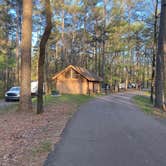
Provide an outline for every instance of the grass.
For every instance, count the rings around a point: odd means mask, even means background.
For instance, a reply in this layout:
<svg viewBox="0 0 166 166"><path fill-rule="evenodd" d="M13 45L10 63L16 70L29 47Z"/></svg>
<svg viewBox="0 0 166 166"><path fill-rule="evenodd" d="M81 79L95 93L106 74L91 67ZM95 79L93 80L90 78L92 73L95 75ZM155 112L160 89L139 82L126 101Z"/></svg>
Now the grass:
<svg viewBox="0 0 166 166"><path fill-rule="evenodd" d="M149 98L147 94L147 96L142 96L138 95L133 97L134 103L140 107L144 112L148 114L152 114L155 110L155 108L154 108L152 103L151 103Z"/></svg>
<svg viewBox="0 0 166 166"><path fill-rule="evenodd" d="M134 96L133 99L135 104L139 106L137 107L141 107L139 108L145 112L145 113L157 116L161 118L166 118L166 112L163 111L154 107L152 103L150 102L149 95L142 96L138 95L136 96Z"/></svg>
<svg viewBox="0 0 166 166"><path fill-rule="evenodd" d="M83 95L74 95L68 94L64 94L60 96L53 96L49 95L44 97L44 104L47 105L51 103L56 104L60 103L75 104L79 106L84 103L88 101L93 98L93 96Z"/></svg>
<svg viewBox="0 0 166 166"><path fill-rule="evenodd" d="M35 155L47 152L50 152L52 149L52 145L51 141L47 140L46 140L42 142L40 142L40 144L32 149L32 153L35 157Z"/></svg>
<svg viewBox="0 0 166 166"><path fill-rule="evenodd" d="M44 105L47 106L50 104L57 104L61 103L74 104L77 106L79 106L84 103L88 101L93 98L93 96L83 95L77 95L63 94L65 95L58 96L54 97L56 96L47 95L49 96L44 96ZM16 111L18 107L18 103L13 103L10 105L11 104L7 105L6 105L2 108L0 108L0 114L11 112L15 112ZM35 104L37 102L37 98L32 98L32 102Z"/></svg>

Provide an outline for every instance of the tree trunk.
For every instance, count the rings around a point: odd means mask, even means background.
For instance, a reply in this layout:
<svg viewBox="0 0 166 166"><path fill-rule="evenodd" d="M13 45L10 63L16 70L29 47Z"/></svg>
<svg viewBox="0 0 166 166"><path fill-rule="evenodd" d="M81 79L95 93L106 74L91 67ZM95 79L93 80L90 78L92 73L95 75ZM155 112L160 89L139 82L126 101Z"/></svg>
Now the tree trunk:
<svg viewBox="0 0 166 166"><path fill-rule="evenodd" d="M153 104L154 98L153 99L154 92L154 88L155 84L154 86L155 78L155 72L156 60L156 56L157 42L157 22L158 16L157 18L158 10L158 0L156 0L155 13L154 29L154 33L153 46L153 53L152 66L152 70L151 85L151 94L150 99Z"/></svg>
<svg viewBox="0 0 166 166"><path fill-rule="evenodd" d="M44 69L45 55L46 45L50 35L52 27L52 23L51 20L52 14L51 9L50 0L45 0L45 6L46 20L46 24L47 24L43 35L40 43L40 51L39 55L38 70L38 89L37 106L37 114L39 114L43 112L43 90L44 74Z"/></svg>
<svg viewBox="0 0 166 166"><path fill-rule="evenodd" d="M16 32L16 71L15 75L16 85L20 85L20 46L21 36L21 32L22 16L22 2L21 4L20 0L15 1L17 2L15 7L16 9L16 23L17 27Z"/></svg>
<svg viewBox="0 0 166 166"><path fill-rule="evenodd" d="M164 7L164 26L163 24L164 28L164 34L163 39L164 37L163 41L164 39L163 46L163 59L164 59L163 61L164 65L163 63L164 70L163 74L165 75L163 76L164 82L164 99L163 103L164 101L163 106L164 111L166 111L166 0L165 0L163 5Z"/></svg>
<svg viewBox="0 0 166 166"><path fill-rule="evenodd" d="M155 102L155 107L160 108L161 108L165 109L165 105L164 102L165 98L164 94L165 80L165 74L164 65L165 67L164 61L166 54L166 0L162 0L161 4L161 8L160 25L159 30L158 47L158 51L156 61L156 74L155 91L155 97L156 95Z"/></svg>
<svg viewBox="0 0 166 166"><path fill-rule="evenodd" d="M31 48L32 30L32 0L23 0L23 16L22 33L21 58L21 87L20 106L20 111L30 111L32 110L31 95L31 90L30 86L31 78Z"/></svg>
<svg viewBox="0 0 166 166"><path fill-rule="evenodd" d="M48 56L48 52L46 47L45 59L45 63L44 68L46 69L44 69L45 83L45 94L48 95L49 95L51 91L50 86L51 80L49 78L49 67Z"/></svg>
<svg viewBox="0 0 166 166"><path fill-rule="evenodd" d="M102 44L102 58L101 71L101 75L104 81L105 81L105 42L103 37L102 41L103 39Z"/></svg>
<svg viewBox="0 0 166 166"><path fill-rule="evenodd" d="M105 81L105 59L106 61L105 52L105 36L106 22L107 11L106 10L107 0L104 0L104 10L103 8L104 21L102 29L102 57L101 72L103 74L101 74L104 81Z"/></svg>
<svg viewBox="0 0 166 166"><path fill-rule="evenodd" d="M61 39L62 43L61 48L61 61L62 59L61 68L63 69L65 65L65 59L64 46L64 42L65 44L64 40L64 36L65 22L65 12L63 8L62 13L62 18L61 16L62 21L61 28L62 28ZM62 3L64 4L64 0Z"/></svg>
<svg viewBox="0 0 166 166"><path fill-rule="evenodd" d="M98 60L97 47L97 40L95 43L95 72L98 76Z"/></svg>
<svg viewBox="0 0 166 166"><path fill-rule="evenodd" d="M19 78L20 69L19 58L19 52L20 48L19 39L19 33L17 29L16 34L16 71L15 75L16 79L16 83L18 86L20 81Z"/></svg>

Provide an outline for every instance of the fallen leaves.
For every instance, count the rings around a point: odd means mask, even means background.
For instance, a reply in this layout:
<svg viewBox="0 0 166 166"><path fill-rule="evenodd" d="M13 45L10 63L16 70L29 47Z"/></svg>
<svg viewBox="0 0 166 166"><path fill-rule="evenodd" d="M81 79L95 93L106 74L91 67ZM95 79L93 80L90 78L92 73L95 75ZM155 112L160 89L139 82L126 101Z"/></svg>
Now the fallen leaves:
<svg viewBox="0 0 166 166"><path fill-rule="evenodd" d="M0 165L3 166L41 166L46 158L48 154L51 147L60 140L60 136L67 122L71 115L76 109L75 105L63 104L58 105L50 105L45 108L45 112L43 114L37 115L33 112L12 112L0 115ZM44 150L40 149L44 148Z"/></svg>

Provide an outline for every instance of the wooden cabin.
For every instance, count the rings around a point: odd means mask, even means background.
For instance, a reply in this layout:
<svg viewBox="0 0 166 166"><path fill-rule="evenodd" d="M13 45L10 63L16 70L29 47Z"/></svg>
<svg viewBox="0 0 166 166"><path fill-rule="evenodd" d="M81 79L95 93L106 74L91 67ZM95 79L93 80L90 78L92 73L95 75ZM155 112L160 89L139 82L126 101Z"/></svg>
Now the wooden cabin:
<svg viewBox="0 0 166 166"><path fill-rule="evenodd" d="M89 71L86 69L81 67L70 65L63 70L57 73L53 78L53 79L55 82L55 86L58 91L63 94L84 94L95 93L99 93L101 88L100 89L100 85L102 81L102 79Z"/></svg>

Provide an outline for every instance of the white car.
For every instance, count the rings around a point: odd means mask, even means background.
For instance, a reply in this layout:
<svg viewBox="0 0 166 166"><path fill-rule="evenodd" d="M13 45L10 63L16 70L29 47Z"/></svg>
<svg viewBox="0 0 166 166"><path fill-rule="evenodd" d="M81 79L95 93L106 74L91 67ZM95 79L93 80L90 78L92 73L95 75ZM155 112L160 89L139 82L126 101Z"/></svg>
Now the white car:
<svg viewBox="0 0 166 166"><path fill-rule="evenodd" d="M131 83L132 88L136 88L136 83Z"/></svg>
<svg viewBox="0 0 166 166"><path fill-rule="evenodd" d="M6 92L5 95L5 101L16 100L18 101L20 98L20 87L13 87L9 89L10 90Z"/></svg>
<svg viewBox="0 0 166 166"><path fill-rule="evenodd" d="M125 89L126 88L126 84L124 83L120 83L119 85L119 89Z"/></svg>

